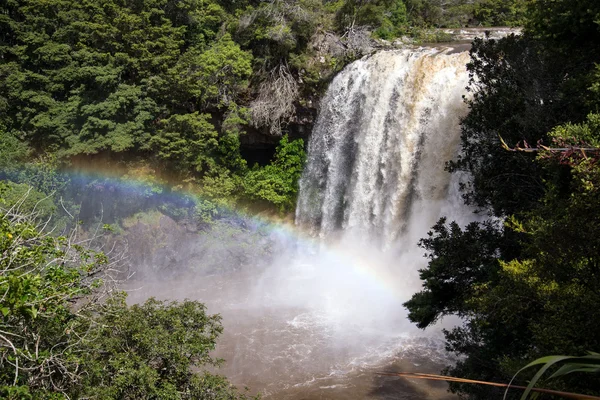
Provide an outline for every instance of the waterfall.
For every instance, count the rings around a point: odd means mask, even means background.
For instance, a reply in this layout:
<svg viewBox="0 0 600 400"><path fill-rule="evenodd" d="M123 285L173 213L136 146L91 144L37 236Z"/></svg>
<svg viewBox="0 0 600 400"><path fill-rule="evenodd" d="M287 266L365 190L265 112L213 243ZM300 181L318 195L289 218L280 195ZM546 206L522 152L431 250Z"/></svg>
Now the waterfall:
<svg viewBox="0 0 600 400"><path fill-rule="evenodd" d="M325 237L337 232L351 233L368 238L385 246L402 239L418 240L443 212L452 214L464 209L457 188L457 179L443 169L445 162L455 157L459 147L460 131L460 119L467 111L463 98L468 81L466 66L470 56L466 52L451 54L447 51L421 48L417 50L382 51L352 63L334 79L322 101L319 115L309 143L307 164L300 181L300 189L295 223L308 229L312 235Z"/></svg>
<svg viewBox="0 0 600 400"><path fill-rule="evenodd" d="M418 272L427 262L417 243L442 214L463 224L474 216L463 204L458 188L460 176L444 171L444 163L456 156L459 149L460 119L468 111L462 97L468 82L468 53L450 53L434 49L383 51L350 64L330 83L309 143L307 164L301 180L296 219L298 225L323 241L278 226L259 232L231 230L226 222L210 231L209 254L194 242L189 249L201 269L209 262L227 264L234 254L245 260L238 268L209 275L193 273L182 277L174 287L157 278L155 286L131 293L129 299L142 295L182 299L191 298L207 303L209 312L222 314L225 328L215 355L228 360L222 372L236 384L262 391L266 398L287 399L313 398L356 399L371 398L377 388L373 372L417 367L424 372L436 372L449 362L438 325L422 331L409 321L403 303L422 287ZM432 393L395 387L388 388L404 399L441 398L444 392ZM449 329L457 322L447 319L441 322Z"/></svg>

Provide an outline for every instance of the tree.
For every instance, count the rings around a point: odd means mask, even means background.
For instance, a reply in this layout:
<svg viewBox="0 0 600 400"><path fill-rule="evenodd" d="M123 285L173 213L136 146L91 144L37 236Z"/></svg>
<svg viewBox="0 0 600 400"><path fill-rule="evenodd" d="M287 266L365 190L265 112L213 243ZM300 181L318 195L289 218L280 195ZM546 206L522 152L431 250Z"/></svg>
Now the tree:
<svg viewBox="0 0 600 400"><path fill-rule="evenodd" d="M283 136L278 146L274 159L271 164L261 168L256 166L247 174L244 180L244 189L247 196L251 199L273 204L278 207L280 211L289 210L294 206L298 189L298 181L302 172L305 160L304 144L302 139L289 142L287 136Z"/></svg>
<svg viewBox="0 0 600 400"><path fill-rule="evenodd" d="M0 213L0 291L2 295L0 333L0 391L9 398L19 398L26 393L34 398L51 397L59 398L81 382L82 375L78 361L80 352L86 347L88 332L75 332L78 316L95 306L104 295L113 288L110 284L101 285L101 279L110 281L113 277L110 272L119 259L111 261L102 253L89 249L87 240L78 238L75 232L67 237L56 237L41 231L48 224L47 220L38 221L35 209L27 214L21 214L20 201L13 205L4 205ZM71 305L76 302L77 308Z"/></svg>
<svg viewBox="0 0 600 400"><path fill-rule="evenodd" d="M244 398L225 379L204 370L205 365L216 366L221 362L208 356L222 330L219 316L206 314L204 305L197 302L165 303L150 299L145 304L127 307L124 293L115 291L114 280L124 272L119 266L122 260L113 249L107 254L92 248L95 243L103 243L99 237L87 235L78 227L67 236L55 236L44 230L48 221L38 222L35 212L24 215L19 208L20 201L13 205L4 203L0 210L0 329L0 396L9 399L62 399L95 396L108 399L231 399ZM0 185L1 193L7 189Z"/></svg>
<svg viewBox="0 0 600 400"><path fill-rule="evenodd" d="M542 1L529 2L530 12L524 36L475 42L471 52L472 60L468 67L472 77L473 99L468 101L471 113L463 120L462 141L463 151L458 160L448 164L450 169L468 171L472 178L465 188L465 199L491 215L496 224L494 229L487 230L485 224L463 227L438 223L431 236L420 243L428 250L429 264L421 273L425 288L406 303L412 320L424 328L442 315L457 314L464 318L463 325L445 332L448 350L463 357L444 373L473 379L506 382L529 361L550 354L583 355L600 347L598 328L591 322L598 319L600 283L597 264L600 233L596 216L600 212L598 151L580 152L579 147L600 148L600 120L596 112L598 103L597 46L597 5L590 2ZM548 382L550 388L599 395L600 387L592 377L573 374L560 382ZM467 398L486 399L500 395L496 389L453 383L450 389ZM512 152L506 150L506 143L523 148L537 147L541 152ZM566 149L561 151L543 150L549 148Z"/></svg>
<svg viewBox="0 0 600 400"><path fill-rule="evenodd" d="M173 69L169 71L170 90L174 90L178 97L174 99L174 103L190 104L188 111L193 112L197 110L208 110L230 106L235 103L239 94L248 87L248 79L252 73L252 55L248 52L244 51L234 42L229 34L225 34L224 36L216 40L208 48L204 46L192 47L183 54ZM173 94L164 93L168 96Z"/></svg>
<svg viewBox="0 0 600 400"><path fill-rule="evenodd" d="M481 223L473 222L463 229L455 222L446 223L446 218L441 218L428 234L428 238L421 240L419 245L427 250L430 261L427 268L420 270L420 278L424 281L422 290L404 304L410 310L409 319L419 327L424 328L434 323L442 316L455 314L466 318L473 312L469 302L476 297L481 286L495 283L500 267L499 258L508 256L513 249L509 246L510 240L506 238L501 226L493 221Z"/></svg>
<svg viewBox="0 0 600 400"><path fill-rule="evenodd" d="M600 270L597 265L600 233L597 218L600 205L598 153L590 154L566 151L562 153L543 151L536 161L551 171L567 169L569 177L565 185L563 174L553 173L556 179L547 181L545 193L539 207L530 210L519 219L513 218L507 221L503 229L488 227L488 233L472 223L463 231L453 223L450 230L441 222L434 227L434 233L420 243L429 251L429 266L420 272L425 288L405 304L410 311L409 318L424 329L442 315L457 314L468 319L464 325L445 333L451 351L467 356L446 372L452 375L484 380L506 381L528 360L550 354L584 354L599 347L600 332L593 322L600 317ZM566 124L553 129L549 134L557 148L583 144L600 149L600 117L592 113L584 124ZM556 389L595 394L600 393L600 388L592 378L577 377L557 384ZM478 388L468 385L452 384L452 389L475 398L488 398L492 395L488 388Z"/></svg>
<svg viewBox="0 0 600 400"><path fill-rule="evenodd" d="M475 40L471 51L471 62L467 65L471 78L470 89L474 97L468 101L469 113L462 122L462 151L457 160L449 163L449 169L453 171L462 170L472 175L471 181L465 189L464 196L468 203L483 208L490 209L495 215L506 216L534 207L544 192L543 182L545 178L543 169L528 156L511 154L502 149L500 137L509 143L524 142L534 144L540 141L548 143L547 132L557 125L569 121L580 121L586 117L585 97L579 96L580 85L576 84L575 67L568 54L557 52L546 43L526 36L521 37L512 35L502 40Z"/></svg>
<svg viewBox="0 0 600 400"><path fill-rule="evenodd" d="M338 12L337 17L337 22L340 29L345 30L353 30L360 26L368 26L372 28L378 36L386 39L390 39L397 36L402 33L406 27L407 20L406 13L406 6L402 0L346 0Z"/></svg>
<svg viewBox="0 0 600 400"><path fill-rule="evenodd" d="M174 115L160 122L162 127L157 136L152 139L151 146L155 148L159 157L169 160L174 161L174 164L185 171L194 170L201 173L210 168L214 161L211 156L218 146L218 134L211 123L209 114L200 114L197 112L190 114Z"/></svg>
<svg viewBox="0 0 600 400"><path fill-rule="evenodd" d="M550 41L565 48L572 46L572 50L579 51L586 49L598 48L600 37L600 26L598 22L600 18L600 4L593 0L581 0L574 2L567 0L532 0L529 5L529 16L525 24L527 32L539 38Z"/></svg>
<svg viewBox="0 0 600 400"><path fill-rule="evenodd" d="M475 4L473 15L474 19L484 26L522 26L526 10L526 3L522 0L484 0Z"/></svg>
<svg viewBox="0 0 600 400"><path fill-rule="evenodd" d="M222 377L205 372L206 366L217 366L222 362L209 356L209 352L214 350L217 338L222 331L219 315L207 315L203 304L191 301L165 303L151 298L141 305L126 307L124 295L114 298L103 306L101 317L93 320L95 327L83 321L81 329L91 329L96 331L96 338L82 359L87 373L80 395L111 399L232 399L244 398Z"/></svg>

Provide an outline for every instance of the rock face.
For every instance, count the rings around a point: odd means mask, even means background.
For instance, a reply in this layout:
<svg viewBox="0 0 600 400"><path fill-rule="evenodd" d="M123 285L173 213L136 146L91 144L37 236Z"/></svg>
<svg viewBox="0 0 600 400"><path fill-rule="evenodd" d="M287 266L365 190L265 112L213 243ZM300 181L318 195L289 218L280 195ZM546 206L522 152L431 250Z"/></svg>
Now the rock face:
<svg viewBox="0 0 600 400"><path fill-rule="evenodd" d="M194 221L177 221L159 212L155 211L148 213L141 213L127 219L123 223L125 231L123 236L128 245L129 267L129 275L133 274L132 281L159 281L163 279L174 279L189 274L201 276L239 271L250 265L255 268L262 262L268 262L273 251L274 241L262 228L245 219L237 217L215 221L207 230L199 229Z"/></svg>
<svg viewBox="0 0 600 400"><path fill-rule="evenodd" d="M422 47L436 47L451 48L450 53L464 52L470 49L472 41L476 38L500 39L511 34L521 34L522 28L499 27L441 29L435 30L448 37L448 41L443 43L424 43L419 46L410 37L402 37L392 42L384 40L371 38L369 32L365 29L358 29L350 33L344 38L330 32L321 32L315 35L310 44L313 54L307 65L319 72L319 77L327 81L336 75L334 68L330 65L332 60L344 60L349 61L384 50L415 49ZM261 165L268 164L274 154L280 136L272 134L267 127L261 128L249 127L245 135L241 136L242 153L250 165L257 163ZM295 103L295 112L291 120L283 126L283 134L288 134L291 139L302 138L307 144L313 130L322 99L325 94L321 96L313 95L308 98L300 98ZM307 71L300 71L299 86L303 85L302 76Z"/></svg>
<svg viewBox="0 0 600 400"><path fill-rule="evenodd" d="M296 108L296 113L294 119L288 126L289 134L291 139L301 138L307 141L312 131L317 115L317 107L312 102L307 106L301 106L299 104Z"/></svg>

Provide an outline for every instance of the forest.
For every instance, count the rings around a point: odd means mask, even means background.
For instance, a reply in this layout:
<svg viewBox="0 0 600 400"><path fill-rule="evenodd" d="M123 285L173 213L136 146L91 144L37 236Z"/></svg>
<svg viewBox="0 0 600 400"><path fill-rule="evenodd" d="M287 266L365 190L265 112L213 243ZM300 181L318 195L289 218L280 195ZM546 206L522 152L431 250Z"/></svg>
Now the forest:
<svg viewBox="0 0 600 400"><path fill-rule="evenodd" d="M234 0L4 0L0 6L0 326L0 397L11 399L121 398L126 399L227 399L251 397L211 370L223 361L210 356L222 331L220 316L210 315L199 301L167 302L152 300L130 307L117 286L124 255L107 240L124 219L139 211L159 210L175 219L191 218L204 229L234 208L291 219L306 158L306 136L327 85L347 64L397 40L419 44L447 39L438 28L523 26L523 34L499 39L475 39L470 50L468 115L462 120L461 155L445 165L451 173L469 173L470 179L462 187L465 203L477 208L482 220L463 227L443 217L420 242L429 263L420 273L424 288L406 303L410 320L423 329L450 315L460 315L464 325L444 332L447 350L461 357L443 372L452 376L504 383L531 361L547 355L583 356L600 350L600 174L600 4L595 0ZM600 396L597 368L587 366L591 373L575 373L545 382L543 387ZM501 398L504 390L451 382L450 390L467 399ZM113 177L143 182L147 190L122 197L111 196ZM93 169L109 167L111 178L102 173L85 182L73 179L69 171ZM181 192L176 201L158 204L157 196ZM83 199L104 208L82 209ZM522 384L532 377L524 373L517 380Z"/></svg>
<svg viewBox="0 0 600 400"><path fill-rule="evenodd" d="M517 23L522 14L518 1L506 4L498 1L465 2L415 1L388 0L366 1L199 1L108 1L104 2L70 1L46 2L8 0L0 11L1 20L0 53L0 127L3 168L25 163L31 166L40 163L51 170L91 160L120 166L119 174L136 174L159 185L185 182L187 189L201 191L205 199L204 212L214 212L220 206L240 202L284 212L293 209L296 192L295 185L304 157L301 140L278 139L295 133L292 125L300 120L301 112L316 103L332 76L346 64L369 51L369 35L388 39L402 35L431 37L426 27L463 26L469 23L500 24ZM269 147L259 167L242 156L242 142L246 136L260 137ZM4 174L13 182L27 183L27 179L8 169ZM37 187L47 193L59 187Z"/></svg>

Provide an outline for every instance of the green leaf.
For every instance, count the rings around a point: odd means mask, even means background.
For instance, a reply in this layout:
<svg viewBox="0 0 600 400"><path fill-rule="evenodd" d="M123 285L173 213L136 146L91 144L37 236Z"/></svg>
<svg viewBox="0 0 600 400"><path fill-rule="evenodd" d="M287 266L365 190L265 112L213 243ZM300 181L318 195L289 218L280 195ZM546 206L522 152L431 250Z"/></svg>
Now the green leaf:
<svg viewBox="0 0 600 400"><path fill-rule="evenodd" d="M531 380L529 384L523 394L520 400L525 400L532 389L539 379L547 369L558 362L574 358L570 356L547 356L535 360L519 370L513 377L509 383L509 385L505 391L503 398L505 400L507 396L510 386L517 376L524 370L536 365L544 364Z"/></svg>
<svg viewBox="0 0 600 400"><path fill-rule="evenodd" d="M600 371L600 366L595 364L586 364L574 363L570 363L563 366L547 379L552 379L566 375L575 372L589 372L591 373Z"/></svg>
<svg viewBox="0 0 600 400"><path fill-rule="evenodd" d="M549 378L550 379L574 372L595 372L600 370L600 357L596 355L591 355L580 357L568 356L548 356L537 359L530 363L518 371L511 380L503 398L506 399L507 394L510 386L518 374L527 369L533 366L539 365L543 365L530 381L526 389L521 397L521 400L526 400L532 389L546 371L554 365L565 360L571 360L568 364L562 367Z"/></svg>

